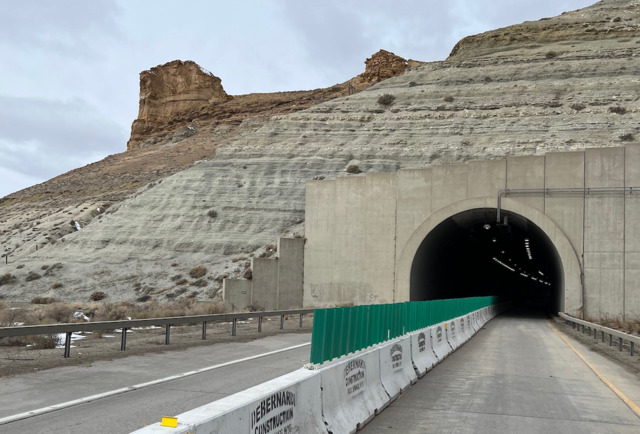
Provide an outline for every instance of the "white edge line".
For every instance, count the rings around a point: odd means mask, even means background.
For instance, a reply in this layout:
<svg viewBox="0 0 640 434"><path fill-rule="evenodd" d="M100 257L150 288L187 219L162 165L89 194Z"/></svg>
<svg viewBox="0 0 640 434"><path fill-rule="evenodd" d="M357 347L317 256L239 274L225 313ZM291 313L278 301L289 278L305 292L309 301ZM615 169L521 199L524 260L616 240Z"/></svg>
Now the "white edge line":
<svg viewBox="0 0 640 434"><path fill-rule="evenodd" d="M121 394L170 381L194 375L234 364L248 361L311 345L309 342L289 347L239 359L183 373L135 385L114 390L53 405L5 417L0 419L0 425L6 424L70 407Z"/></svg>

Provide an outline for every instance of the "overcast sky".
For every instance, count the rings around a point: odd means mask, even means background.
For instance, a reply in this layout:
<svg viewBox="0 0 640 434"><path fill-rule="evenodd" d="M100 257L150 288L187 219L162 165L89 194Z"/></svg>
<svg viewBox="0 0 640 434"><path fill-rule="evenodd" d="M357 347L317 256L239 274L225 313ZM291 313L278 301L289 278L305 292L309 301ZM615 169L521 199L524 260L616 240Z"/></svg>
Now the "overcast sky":
<svg viewBox="0 0 640 434"><path fill-rule="evenodd" d="M456 42L464 36L585 7L595 0L280 0L172 1L156 0L0 0L0 197L116 153L125 152L131 124L138 114L139 72L175 59L192 60L222 79L223 88L232 95L260 92L312 89L343 82L364 71L364 60L381 48L406 58L424 61L444 60Z"/></svg>

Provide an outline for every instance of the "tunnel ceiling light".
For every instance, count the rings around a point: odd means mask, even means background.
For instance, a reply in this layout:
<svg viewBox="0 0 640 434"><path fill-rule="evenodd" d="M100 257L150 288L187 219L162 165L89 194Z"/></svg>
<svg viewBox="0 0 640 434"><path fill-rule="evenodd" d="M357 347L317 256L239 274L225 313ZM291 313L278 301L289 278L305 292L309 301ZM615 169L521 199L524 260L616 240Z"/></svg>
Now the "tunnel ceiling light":
<svg viewBox="0 0 640 434"><path fill-rule="evenodd" d="M492 242L495 243L497 242L497 239L496 238L492 238Z"/></svg>
<svg viewBox="0 0 640 434"><path fill-rule="evenodd" d="M493 260L499 264L513 272L515 272L515 269L505 264L501 261L495 257L493 257Z"/></svg>
<svg viewBox="0 0 640 434"><path fill-rule="evenodd" d="M486 230L488 230L492 227L488 224L486 224L482 227Z"/></svg>
<svg viewBox="0 0 640 434"><path fill-rule="evenodd" d="M544 276L544 273L542 271L538 271L538 273L542 276Z"/></svg>

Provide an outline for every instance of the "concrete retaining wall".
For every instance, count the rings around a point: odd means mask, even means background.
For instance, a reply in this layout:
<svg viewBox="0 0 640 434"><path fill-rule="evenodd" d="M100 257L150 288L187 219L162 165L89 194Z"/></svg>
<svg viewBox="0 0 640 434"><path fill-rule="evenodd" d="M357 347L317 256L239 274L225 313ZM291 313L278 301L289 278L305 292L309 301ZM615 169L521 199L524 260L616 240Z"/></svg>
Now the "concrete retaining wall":
<svg viewBox="0 0 640 434"><path fill-rule="evenodd" d="M252 279L224 279L223 284L223 297L227 311L233 311L244 310L248 305L258 306L267 310L272 310L298 308L302 306L304 258L304 246L305 240L301 238L279 238L278 243L278 258L252 258Z"/></svg>

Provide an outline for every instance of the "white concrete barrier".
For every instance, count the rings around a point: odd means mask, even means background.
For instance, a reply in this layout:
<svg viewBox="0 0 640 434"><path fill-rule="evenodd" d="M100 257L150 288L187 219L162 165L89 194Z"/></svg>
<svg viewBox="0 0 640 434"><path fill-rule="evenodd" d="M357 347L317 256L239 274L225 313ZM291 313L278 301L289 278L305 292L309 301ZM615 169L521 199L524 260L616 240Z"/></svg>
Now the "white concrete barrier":
<svg viewBox="0 0 640 434"><path fill-rule="evenodd" d="M411 334L411 355L415 370L420 378L424 375L438 363L438 359L433 350L432 335L432 331L433 327L429 327L418 331Z"/></svg>
<svg viewBox="0 0 640 434"><path fill-rule="evenodd" d="M464 338L465 342L472 338L475 333L475 331L472 326L471 321L471 314L468 314L461 317L460 318L461 331Z"/></svg>
<svg viewBox="0 0 640 434"><path fill-rule="evenodd" d="M159 423L134 431L141 434L162 433L184 434L225 433L307 433L327 432L321 417L322 406L321 397L321 377L318 371L300 369L293 372L190 411L177 415L177 427L163 426Z"/></svg>
<svg viewBox="0 0 640 434"><path fill-rule="evenodd" d="M390 397L391 401L395 399L412 384L417 380L417 375L413 367L411 356L411 344L409 336L395 339L379 347L381 380L384 388Z"/></svg>
<svg viewBox="0 0 640 434"><path fill-rule="evenodd" d="M432 336L433 350L437 357L439 361L444 360L453 350L447 340L446 333L446 324L444 321L429 328L432 330Z"/></svg>
<svg viewBox="0 0 640 434"><path fill-rule="evenodd" d="M333 364L319 370L321 378L322 390L322 411L327 430L335 434L344 433L352 433L361 428L390 402L390 398L383 387L381 381L379 349L377 348Z"/></svg>
<svg viewBox="0 0 640 434"><path fill-rule="evenodd" d="M475 333L481 329L481 327L479 323L479 311L475 311L470 314L472 319L472 327Z"/></svg>
<svg viewBox="0 0 640 434"><path fill-rule="evenodd" d="M448 341L453 350L455 350L461 346L465 342L460 332L460 327L457 323L455 319L451 319L446 322L445 327L447 341Z"/></svg>

